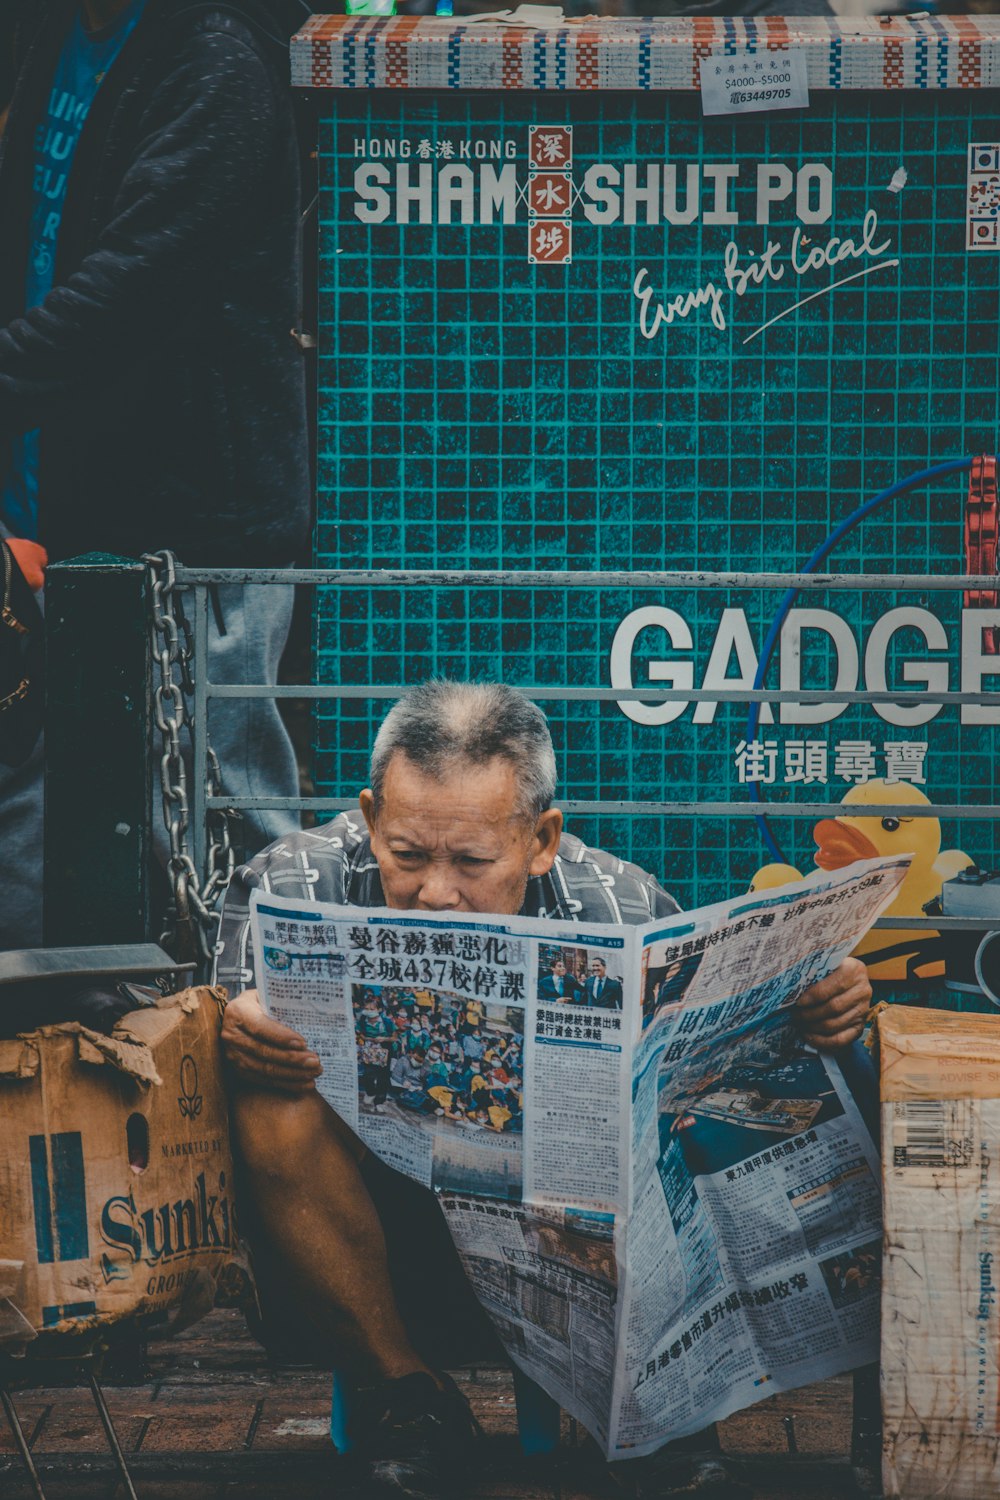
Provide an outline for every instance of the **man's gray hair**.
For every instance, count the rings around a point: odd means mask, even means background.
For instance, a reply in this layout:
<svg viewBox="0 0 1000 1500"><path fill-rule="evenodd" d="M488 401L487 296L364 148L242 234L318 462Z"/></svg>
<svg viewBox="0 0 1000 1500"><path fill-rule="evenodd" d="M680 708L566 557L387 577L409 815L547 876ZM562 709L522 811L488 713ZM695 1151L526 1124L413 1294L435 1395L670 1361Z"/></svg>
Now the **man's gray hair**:
<svg viewBox="0 0 1000 1500"><path fill-rule="evenodd" d="M371 754L370 781L376 813L381 805L385 777L392 756L399 751L422 773L441 781L448 771L459 765L484 766L498 756L508 761L516 772L520 791L518 812L534 820L551 805L556 789L556 764L547 718L538 706L505 684L433 680L412 688L393 705L378 731Z"/></svg>

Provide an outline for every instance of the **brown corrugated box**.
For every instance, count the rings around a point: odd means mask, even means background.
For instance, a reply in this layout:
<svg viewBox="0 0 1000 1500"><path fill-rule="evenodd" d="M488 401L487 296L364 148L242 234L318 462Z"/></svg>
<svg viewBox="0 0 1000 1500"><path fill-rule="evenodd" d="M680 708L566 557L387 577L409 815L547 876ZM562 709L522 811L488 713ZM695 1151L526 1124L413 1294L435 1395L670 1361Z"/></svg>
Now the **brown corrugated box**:
<svg viewBox="0 0 1000 1500"><path fill-rule="evenodd" d="M0 1347L16 1345L40 1332L80 1331L129 1317L153 1318L172 1310L174 1323L189 1322L212 1305L218 1283L244 1274L233 1208L233 1171L218 1041L223 990L192 989L122 1017L109 1037L74 1024L48 1026L0 1044Z"/></svg>
<svg viewBox="0 0 1000 1500"><path fill-rule="evenodd" d="M1000 1017L890 1006L880 1016L885 1242L882 1315L883 1485L886 1498L977 1500L1000 1487L1000 1428L998 1372L1000 1344Z"/></svg>

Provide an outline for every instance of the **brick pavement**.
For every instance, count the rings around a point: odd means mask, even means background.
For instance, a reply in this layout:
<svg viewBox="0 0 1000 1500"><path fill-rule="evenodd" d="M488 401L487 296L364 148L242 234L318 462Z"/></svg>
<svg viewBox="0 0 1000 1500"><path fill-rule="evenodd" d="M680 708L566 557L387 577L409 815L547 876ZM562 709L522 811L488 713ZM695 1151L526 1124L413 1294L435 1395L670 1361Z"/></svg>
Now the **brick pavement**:
<svg viewBox="0 0 1000 1500"><path fill-rule="evenodd" d="M363 1491L333 1453L328 1437L329 1377L316 1369L271 1368L237 1312L220 1311L173 1341L151 1345L152 1379L142 1385L104 1388L142 1500L363 1500ZM775 1397L723 1423L723 1443L755 1486L756 1500L830 1500L849 1492L846 1463L850 1440L851 1381L843 1377L784 1397ZM525 1460L517 1446L513 1394L508 1374L494 1369L475 1369L457 1375L487 1433L482 1461L469 1483L468 1500L622 1500L584 1432L564 1416L561 1448L554 1460ZM48 1500L106 1500L113 1494L107 1451L96 1410L86 1389L18 1391L16 1404L42 1476ZM0 1419L0 1493L4 1500L32 1500L5 1423ZM792 1419L791 1441L799 1456L789 1453L788 1417Z"/></svg>

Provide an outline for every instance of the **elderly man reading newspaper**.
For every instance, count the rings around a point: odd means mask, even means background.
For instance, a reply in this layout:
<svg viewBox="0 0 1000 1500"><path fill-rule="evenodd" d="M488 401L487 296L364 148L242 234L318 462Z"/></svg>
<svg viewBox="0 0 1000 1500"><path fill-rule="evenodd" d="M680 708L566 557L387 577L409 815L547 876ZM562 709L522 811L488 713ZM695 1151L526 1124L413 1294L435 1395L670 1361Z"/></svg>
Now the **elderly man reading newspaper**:
<svg viewBox="0 0 1000 1500"><path fill-rule="evenodd" d="M390 710L377 736L359 809L277 842L236 873L225 904L218 977L230 990L222 1038L231 1073L233 1118L251 1199L255 1248L286 1289L293 1286L328 1357L370 1383L360 1418L359 1444L369 1468L365 1493L419 1497L462 1494L462 1467L475 1460L476 1423L444 1366L463 1357L462 1334L477 1340L479 1358L492 1334L468 1284L432 1193L378 1161L316 1089L321 1063L302 1036L265 1013L256 992L249 909L252 890L309 902L427 913L495 913L599 924L639 924L675 915L679 908L653 876L567 834L555 807L555 761L546 719L538 707L503 685L435 682L412 690ZM519 1127L522 1041L512 1032L490 1038L477 1002L453 1001L437 1015L414 992L399 990L387 1001L371 988L359 995L358 1054L364 1098L381 1111L390 1088L405 1108L503 1134ZM803 1039L820 1050L848 1048L862 1033L871 993L863 964L850 957L799 996L796 1014ZM641 1495L736 1495L711 1431L626 1466ZM390 1068L404 1054L406 1077Z"/></svg>

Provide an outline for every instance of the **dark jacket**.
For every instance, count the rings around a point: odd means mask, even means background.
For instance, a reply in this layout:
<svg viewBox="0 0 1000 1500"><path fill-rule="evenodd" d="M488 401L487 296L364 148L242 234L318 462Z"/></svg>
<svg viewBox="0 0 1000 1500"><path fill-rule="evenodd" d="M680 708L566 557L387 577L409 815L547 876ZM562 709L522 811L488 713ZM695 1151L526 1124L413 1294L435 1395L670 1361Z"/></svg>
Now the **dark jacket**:
<svg viewBox="0 0 1000 1500"><path fill-rule="evenodd" d="M557 993L554 975L550 973L540 976L538 983L538 998L552 1003L557 1002L577 1004L582 1002L583 988L572 974L566 973L563 977L562 994Z"/></svg>
<svg viewBox="0 0 1000 1500"><path fill-rule="evenodd" d="M94 100L74 156L58 240L53 289L40 308L24 311L25 272L30 232L32 139L77 0L45 0L22 30L19 73L0 159L0 471L6 470L10 436L40 425L39 533L54 559L97 549L130 555L170 546L186 564L277 565L302 558L307 535L310 492L303 357L290 332L299 320L299 160L287 77L288 51L269 39L275 23L257 0L150 0Z"/></svg>
<svg viewBox="0 0 1000 1500"><path fill-rule="evenodd" d="M623 1005L623 988L621 983L616 979L606 976L600 997L596 993L596 987L597 981L595 976L589 975L585 984L586 1005L599 1006L606 1009L620 1009Z"/></svg>

